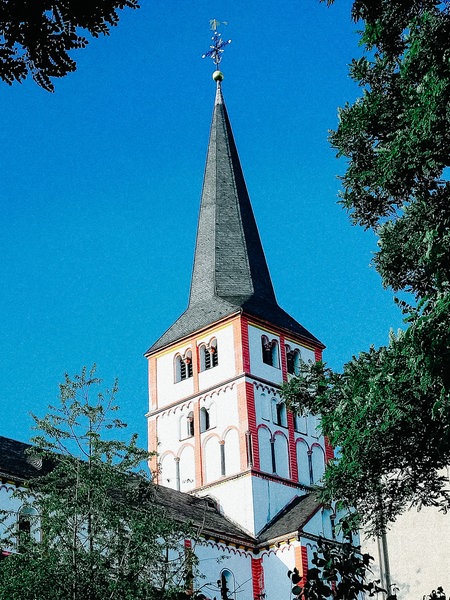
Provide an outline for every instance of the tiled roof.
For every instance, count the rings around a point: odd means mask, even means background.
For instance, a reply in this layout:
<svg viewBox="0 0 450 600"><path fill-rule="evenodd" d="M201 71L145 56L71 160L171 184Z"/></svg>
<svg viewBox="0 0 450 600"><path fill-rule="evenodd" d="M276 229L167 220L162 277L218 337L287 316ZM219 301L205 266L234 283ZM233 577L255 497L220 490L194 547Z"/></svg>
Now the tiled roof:
<svg viewBox="0 0 450 600"><path fill-rule="evenodd" d="M8 438L0 436L0 477L19 482L22 482L31 478L39 475L43 473L42 465L26 452L31 446L25 443Z"/></svg>
<svg viewBox="0 0 450 600"><path fill-rule="evenodd" d="M285 537L290 534L300 531L309 520L317 511L322 505L317 494L313 492L299 497L296 497L265 526L258 536L258 542L261 546L270 541Z"/></svg>
<svg viewBox="0 0 450 600"><path fill-rule="evenodd" d="M199 497L161 486L154 485L154 499L157 504L163 507L168 517L180 522L192 524L200 537L220 540L254 550L266 545L272 540L286 537L302 528L312 514L320 507L320 503L313 493L295 499L272 520L261 532L256 539L220 512L215 502L207 497ZM0 436L0 477L21 482L39 475L43 470L32 465L26 451L31 445Z"/></svg>
<svg viewBox="0 0 450 600"><path fill-rule="evenodd" d="M249 197L222 92L218 81L205 170L189 303L188 308L150 349L149 353L161 348L225 317L240 312L257 317L309 340L320 346L324 346L316 338L278 306L258 230Z"/></svg>

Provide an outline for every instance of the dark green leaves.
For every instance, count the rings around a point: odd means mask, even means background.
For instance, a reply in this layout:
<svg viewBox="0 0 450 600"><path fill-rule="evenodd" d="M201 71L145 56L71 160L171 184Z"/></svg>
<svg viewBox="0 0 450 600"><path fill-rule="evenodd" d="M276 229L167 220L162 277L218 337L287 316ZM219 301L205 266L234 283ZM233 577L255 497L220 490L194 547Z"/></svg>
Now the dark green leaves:
<svg viewBox="0 0 450 600"><path fill-rule="evenodd" d="M52 78L61 77L76 69L76 63L69 55L70 51L85 47L89 41L84 35L85 31L94 37L108 34L110 27L117 25L119 19L117 11L125 7L138 8L138 0L59 0L55 1L43 0L28 2L21 0L0 0L0 78L10 85L15 81L22 82L29 74L42 87L48 91L54 91Z"/></svg>
<svg viewBox="0 0 450 600"><path fill-rule="evenodd" d="M448 510L450 501L442 470L450 461L450 182L450 3L433 0L353 0L352 18L359 23L363 56L352 61L349 74L361 88L361 97L339 110L339 126L329 137L339 156L347 159L347 168L342 180L341 202L354 223L374 230L379 237L379 249L373 260L385 287L412 294L412 307L398 301L406 316L407 330L391 337L388 346L363 352L345 365L342 374L333 373L321 365L316 365L298 381L292 380L284 390L285 397L294 409L322 414L322 431L339 450L339 460L329 464L325 477L325 499L341 500L344 506L357 508L360 517L370 531L380 531L401 512L413 505L434 505ZM358 519L355 513L350 513L351 526L357 526Z"/></svg>
<svg viewBox="0 0 450 600"><path fill-rule="evenodd" d="M320 363L312 366L309 373L284 385L283 394L289 406L299 412L306 410L322 415L322 431L338 450L339 459L331 462L326 471L324 496L326 500L338 500L346 508L355 507L368 530L379 532L400 513L411 505L432 505L450 509L450 500L441 471L450 461L450 294L442 296L430 306L426 305L410 317L408 330L391 336L389 345L376 350L372 348L346 364L342 374L333 373Z"/></svg>
<svg viewBox="0 0 450 600"><path fill-rule="evenodd" d="M300 600L324 600L333 598L339 600L358 600L363 592L368 597L372 597L383 590L379 586L379 581L368 581L371 574L370 565L373 559L367 554L361 554L360 549L353 546L349 543L339 544L331 543L319 538L318 549L314 553L311 563L315 566L308 569L305 579L300 578L297 568L287 573L294 585L291 592Z"/></svg>

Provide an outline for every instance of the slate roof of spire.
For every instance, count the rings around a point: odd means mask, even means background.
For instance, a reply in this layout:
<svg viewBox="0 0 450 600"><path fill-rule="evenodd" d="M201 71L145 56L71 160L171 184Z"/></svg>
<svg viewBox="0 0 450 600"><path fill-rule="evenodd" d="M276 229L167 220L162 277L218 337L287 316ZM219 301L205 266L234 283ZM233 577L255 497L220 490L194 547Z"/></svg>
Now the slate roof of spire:
<svg viewBox="0 0 450 600"><path fill-rule="evenodd" d="M321 342L278 306L243 174L229 119L223 98L220 82L218 81L205 170L190 295L188 308L147 352L155 351L227 316L242 312L264 320L309 340L322 347Z"/></svg>

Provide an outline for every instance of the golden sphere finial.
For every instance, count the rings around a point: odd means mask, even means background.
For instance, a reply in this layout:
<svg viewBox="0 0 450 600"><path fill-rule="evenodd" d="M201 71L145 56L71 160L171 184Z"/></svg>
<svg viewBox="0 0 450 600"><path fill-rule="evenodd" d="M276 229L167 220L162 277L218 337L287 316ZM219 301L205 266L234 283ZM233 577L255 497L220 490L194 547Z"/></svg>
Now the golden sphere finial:
<svg viewBox="0 0 450 600"><path fill-rule="evenodd" d="M221 71L217 70L212 74L213 81L219 82L223 81L224 77L223 73Z"/></svg>

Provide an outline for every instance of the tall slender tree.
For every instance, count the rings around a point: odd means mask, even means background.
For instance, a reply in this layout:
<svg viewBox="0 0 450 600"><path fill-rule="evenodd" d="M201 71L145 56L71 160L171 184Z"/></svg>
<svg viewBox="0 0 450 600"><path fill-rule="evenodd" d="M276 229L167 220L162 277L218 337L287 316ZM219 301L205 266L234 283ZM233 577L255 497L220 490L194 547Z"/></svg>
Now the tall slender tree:
<svg viewBox="0 0 450 600"><path fill-rule="evenodd" d="M16 493L23 505L28 507L25 526L12 525L7 532L6 543L19 550L0 562L0 600L134 600L171 598L183 588L185 553L182 527L165 516L163 508L154 501L154 486L140 466L148 459L148 453L137 448L135 435L129 443L112 439L113 432L124 428L124 424L115 416L117 384L107 394L96 393L100 384L93 371L84 370L72 379L67 374L60 388L60 406L50 408L49 414L42 419L35 417L36 427L40 432L33 440L32 452L34 459L42 461L43 475L29 481L27 487Z"/></svg>

